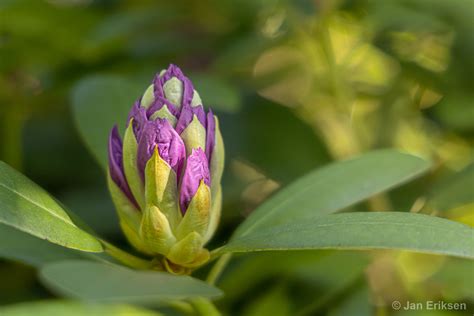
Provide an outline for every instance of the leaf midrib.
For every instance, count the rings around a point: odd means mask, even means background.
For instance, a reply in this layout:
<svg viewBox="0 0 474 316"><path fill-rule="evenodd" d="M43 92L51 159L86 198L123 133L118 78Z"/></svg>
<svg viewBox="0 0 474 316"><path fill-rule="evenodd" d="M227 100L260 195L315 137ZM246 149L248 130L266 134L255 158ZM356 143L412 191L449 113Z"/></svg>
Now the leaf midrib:
<svg viewBox="0 0 474 316"><path fill-rule="evenodd" d="M39 204L33 200L19 192L14 189L7 186L3 183L0 182L0 186L19 196L30 203L36 206L45 211L49 214L59 219L65 223L76 228L78 227L74 225L70 219L71 218L67 218L71 221L68 221L64 218L53 212L44 206L40 204ZM66 212L64 215L67 216ZM8 224L10 223L5 223Z"/></svg>
<svg viewBox="0 0 474 316"><path fill-rule="evenodd" d="M342 223L321 224L312 226L311 229L304 224L298 223L299 232L311 231L315 228L329 227L333 226L352 225L362 225L360 224L373 225L388 224L396 226L404 226L404 227L408 226L426 228L434 228L438 230L443 230L449 232L454 232L458 233L458 230L454 231L454 230L443 227L439 227L431 225L426 225L410 223L394 222L389 223L381 221L352 221L347 223L341 222ZM289 228L277 231L280 233L294 232L294 226L293 229ZM274 235L273 231L268 233L264 232L265 233L257 233L256 236L265 236ZM268 230L274 231L278 227L287 226L289 225L282 225L280 226L275 226ZM246 236L240 236L243 237L239 240L246 240L255 239L255 237L242 238ZM474 230L471 230L470 232L474 233ZM464 230L469 231L469 229Z"/></svg>
<svg viewBox="0 0 474 316"><path fill-rule="evenodd" d="M460 223L436 217L432 217L438 220L444 220L454 224L458 224L459 228L465 228L462 230L456 230L442 226L432 225L435 223L408 223L397 221L386 222L379 220L352 220L348 222L328 223L296 223L299 232L302 233L308 232L318 228L335 226L364 225L371 225L392 224L395 226L407 227L408 226L426 229L435 229L454 234L455 238L461 239L465 237L464 233L470 233L474 238L474 229ZM284 227L289 225L281 225L273 227L266 232L258 233L252 237L245 237L238 239L236 247L231 242L227 245L221 248L219 252L223 253L228 252L245 252L245 244L250 241L255 240L262 240L266 238L272 238L275 234L275 228L282 227L284 228L277 233L284 233L293 232L296 227ZM462 249L459 251L453 252L448 249L440 249L440 251L431 251L417 245L415 245L409 249L416 250L421 252L450 254L456 256L467 258L474 258L474 252ZM362 249L366 250L373 249L394 249L394 247L380 245L381 246L347 246L335 247L342 249ZM251 248L251 251L280 250L287 250L292 247L260 247ZM299 248L293 250L335 248L331 246L318 246L312 247L308 246ZM413 214L420 220L421 216ZM327 215L330 216L339 216L337 215ZM356 213L360 215L365 213ZM310 227L307 225L313 225Z"/></svg>
<svg viewBox="0 0 474 316"><path fill-rule="evenodd" d="M275 210L281 210L283 207L288 205L296 197L298 197L305 193L312 188L308 186L294 194L291 199L287 199L282 202L272 210L267 211L264 215L252 223L246 230L239 234L234 237L236 238L245 236L249 233L264 220L278 211ZM330 214L338 211L342 209L356 204L372 196L391 189L409 180L426 171L427 167L425 167L413 173L402 178L396 183L380 189L374 190L374 193L369 196L365 197L359 198L350 203L348 203L344 206L340 206L331 210L331 207L329 207L330 212L327 212ZM319 216L327 215L327 213L323 214L319 214ZM262 205L262 209L266 207L265 205ZM317 213L322 210L319 210L314 212ZM318 184L322 181L317 181ZM254 211L261 211L258 209ZM269 203L272 201L268 201Z"/></svg>

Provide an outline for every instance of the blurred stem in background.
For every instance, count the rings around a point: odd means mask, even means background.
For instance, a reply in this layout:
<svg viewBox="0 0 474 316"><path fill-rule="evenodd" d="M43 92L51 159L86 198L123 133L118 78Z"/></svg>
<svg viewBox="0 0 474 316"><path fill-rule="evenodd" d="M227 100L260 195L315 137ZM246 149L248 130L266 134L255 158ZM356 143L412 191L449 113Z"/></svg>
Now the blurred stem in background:
<svg viewBox="0 0 474 316"><path fill-rule="evenodd" d="M28 115L21 106L12 106L7 108L3 116L3 122L1 125L3 130L1 134L2 136L2 160L21 172L23 164L22 144L23 146L22 136L23 128Z"/></svg>
<svg viewBox="0 0 474 316"><path fill-rule="evenodd" d="M214 264L210 271L206 280L206 282L212 285L216 284L216 283L223 272L225 268L230 261L232 257L232 253L227 253L218 258L218 259Z"/></svg>
<svg viewBox="0 0 474 316"><path fill-rule="evenodd" d="M108 242L102 241L105 249L105 252L127 266L137 269L141 270L145 270L150 269L162 271L163 269L160 264L157 264L154 262L137 257L116 247Z"/></svg>
<svg viewBox="0 0 474 316"><path fill-rule="evenodd" d="M191 303L194 308L197 315L202 316L218 316L222 315L218 309L216 307L209 299L201 298L191 299Z"/></svg>

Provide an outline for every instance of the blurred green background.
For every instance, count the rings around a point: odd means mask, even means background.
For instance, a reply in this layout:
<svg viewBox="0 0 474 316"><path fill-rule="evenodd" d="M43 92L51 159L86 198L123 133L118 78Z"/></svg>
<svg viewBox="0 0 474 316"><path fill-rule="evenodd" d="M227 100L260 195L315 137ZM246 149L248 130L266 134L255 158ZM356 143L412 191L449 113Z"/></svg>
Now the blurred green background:
<svg viewBox="0 0 474 316"><path fill-rule="evenodd" d="M210 247L222 245L242 219L274 191L316 167L378 148L393 147L434 161L434 170L423 178L354 207L361 210L423 212L474 225L474 3L469 0L328 1L320 0L161 1L89 0L0 0L0 158L25 174L50 192L103 236L126 247L105 184L104 173L77 131L75 117L92 90L96 99L108 101L117 96L117 90L137 99L156 72L172 63L179 65L192 79L206 106L211 107L219 116L227 153L224 181L224 206L221 226ZM247 255L235 259L219 285L227 294L217 305L232 315L472 315L474 308L474 263L464 260L394 251L366 253L315 251L307 252ZM54 298L38 281L33 268L5 259L0 261L0 305ZM415 311L395 312L390 305L393 300L466 302L468 310L460 313Z"/></svg>

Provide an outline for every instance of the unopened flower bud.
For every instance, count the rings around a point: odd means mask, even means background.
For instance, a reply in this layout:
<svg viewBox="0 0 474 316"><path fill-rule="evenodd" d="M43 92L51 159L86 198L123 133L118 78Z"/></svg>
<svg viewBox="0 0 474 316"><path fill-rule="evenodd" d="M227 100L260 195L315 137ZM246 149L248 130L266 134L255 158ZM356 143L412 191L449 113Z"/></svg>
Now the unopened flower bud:
<svg viewBox="0 0 474 316"><path fill-rule="evenodd" d="M157 75L142 97L132 106L128 119L123 144L116 127L112 129L109 140L109 162L108 181L111 194L118 213L122 229L132 245L143 253L161 258L165 266L172 272L188 271L201 265L209 259L209 253L204 247L216 230L219 221L221 209L221 180L224 163L224 147L217 119L210 110L206 114L201 100L189 79L185 77L178 67L171 65L168 69Z"/></svg>

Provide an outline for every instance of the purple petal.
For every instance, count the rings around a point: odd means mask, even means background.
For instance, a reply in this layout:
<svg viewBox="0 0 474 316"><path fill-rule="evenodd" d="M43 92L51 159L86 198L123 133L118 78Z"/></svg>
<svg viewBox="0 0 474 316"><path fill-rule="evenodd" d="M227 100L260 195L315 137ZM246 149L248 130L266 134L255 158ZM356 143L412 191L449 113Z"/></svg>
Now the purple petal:
<svg viewBox="0 0 474 316"><path fill-rule="evenodd" d="M206 115L202 105L196 106L197 107L193 107L190 105L184 105L182 109L176 125L176 131L180 134L185 130L188 125L192 122L194 115L196 115L198 119L205 128L206 126Z"/></svg>
<svg viewBox="0 0 474 316"><path fill-rule="evenodd" d="M185 145L180 137L166 119L161 119L159 118L154 121L147 122L143 129L138 145L137 156L137 164L142 177L144 180L144 173L147 161L153 156L155 148L158 148L159 156L170 165L179 177L185 157Z"/></svg>
<svg viewBox="0 0 474 316"><path fill-rule="evenodd" d="M108 152L109 172L112 179L115 183L127 197L135 206L138 210L139 208L138 204L132 194L124 174L123 164L122 157L123 157L122 150L122 141L119 134L116 124L111 131L109 138L108 147Z"/></svg>
<svg viewBox="0 0 474 316"><path fill-rule="evenodd" d="M194 92L194 88L192 83L191 80L186 77L184 77L183 79L183 83L184 89L183 87L182 105L188 104L189 105L191 104Z"/></svg>
<svg viewBox="0 0 474 316"><path fill-rule="evenodd" d="M188 125L189 125L193 118L194 113L193 115L192 107L189 105L185 105L182 109L175 128L178 134L181 134Z"/></svg>
<svg viewBox="0 0 474 316"><path fill-rule="evenodd" d="M155 112L159 111L164 105L166 105L168 109L173 115L177 116L179 112L177 108L170 102L166 99L161 97L157 97L149 108L148 107L147 114L148 118L152 116Z"/></svg>
<svg viewBox="0 0 474 316"><path fill-rule="evenodd" d="M181 184L180 197L180 203L181 211L184 215L192 199L196 193L199 187L201 181L203 180L206 185L210 186L210 175L208 163L207 158L205 154L200 147L196 149L193 149L191 154L187 159L186 166Z"/></svg>
<svg viewBox="0 0 474 316"><path fill-rule="evenodd" d="M165 98L163 87L164 84L173 77L177 78L183 83L183 87L182 104L179 106L182 107L187 104L191 104L194 92L194 88L191 81L188 79L176 65L170 64L166 72L160 77L159 74L156 75L153 83L155 88L154 90L155 98L162 97L160 98Z"/></svg>
<svg viewBox="0 0 474 316"><path fill-rule="evenodd" d="M162 78L163 76L164 81L167 81L173 77L176 77L181 80L185 77L183 73L179 67L173 64L170 64L167 70L164 72Z"/></svg>
<svg viewBox="0 0 474 316"><path fill-rule="evenodd" d="M199 106L192 107L193 112L197 117L205 129L206 127L206 114L202 105L197 105Z"/></svg>
<svg viewBox="0 0 474 316"><path fill-rule="evenodd" d="M139 140L141 132L144 126L148 120L146 109L140 105L140 101L136 101L132 107L128 115L127 128L131 118L132 119L133 117L133 130L137 141Z"/></svg>
<svg viewBox="0 0 474 316"><path fill-rule="evenodd" d="M213 151L215 144L215 127L216 129L215 119L212 111L211 108L207 114L207 123L206 144L206 155L208 159L209 164L210 164Z"/></svg>

